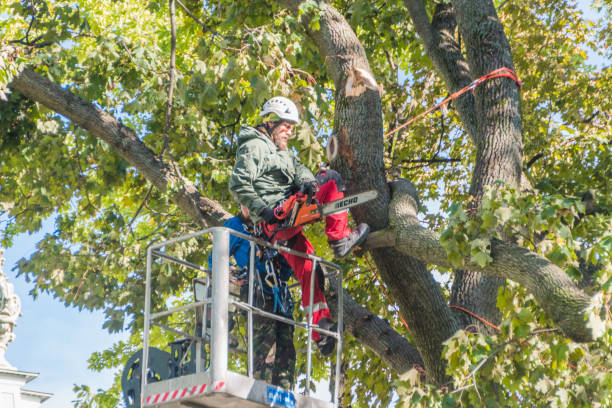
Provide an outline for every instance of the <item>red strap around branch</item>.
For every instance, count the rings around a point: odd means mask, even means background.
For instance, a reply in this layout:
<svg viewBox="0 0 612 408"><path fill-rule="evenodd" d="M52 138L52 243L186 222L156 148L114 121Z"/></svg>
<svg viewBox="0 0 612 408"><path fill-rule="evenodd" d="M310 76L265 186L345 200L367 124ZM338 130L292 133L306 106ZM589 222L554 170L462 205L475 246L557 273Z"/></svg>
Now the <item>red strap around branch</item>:
<svg viewBox="0 0 612 408"><path fill-rule="evenodd" d="M479 320L483 323L497 330L497 331L501 331L501 329L497 326L489 322L485 319L466 309L460 306L454 305L450 305L449 308L453 308L458 309L466 313Z"/></svg>
<svg viewBox="0 0 612 408"><path fill-rule="evenodd" d="M522 82L518 78L515 72L505 67L501 67L475 80L465 87L455 92L436 105L430 108L384 135L385 138L397 132L417 120L460 96L470 90L474 93L476 87L483 82L494 78L505 77L509 78L516 82L519 87L522 86Z"/></svg>

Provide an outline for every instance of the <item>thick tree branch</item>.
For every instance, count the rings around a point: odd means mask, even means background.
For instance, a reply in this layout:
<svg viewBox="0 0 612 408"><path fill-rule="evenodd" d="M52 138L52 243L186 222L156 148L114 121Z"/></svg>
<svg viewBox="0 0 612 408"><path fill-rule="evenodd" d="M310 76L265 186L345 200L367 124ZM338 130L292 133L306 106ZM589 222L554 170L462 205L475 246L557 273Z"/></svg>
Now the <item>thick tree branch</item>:
<svg viewBox="0 0 612 408"><path fill-rule="evenodd" d="M117 154L136 168L160 191L165 192L171 189L172 200L201 226L214 226L221 225L230 215L219 203L202 196L188 179L178 178L169 165L163 162L161 158L140 141L137 135L130 129L107 113L97 107L47 79L26 68L17 76L11 84L12 88L16 89L29 98L68 118L97 137L109 144Z"/></svg>
<svg viewBox="0 0 612 408"><path fill-rule="evenodd" d="M437 3L431 24L423 0L403 0L410 14L414 25L436 70L445 82L450 92L454 92L468 85L473 79L472 71L462 53L461 46L455 39L457 24L454 6L446 2ZM495 303L497 288L501 283L499 279L488 276L484 276L468 271L457 271L453 282L452 295L453 301L475 311L486 318L495 320L498 314L496 310ZM477 114L474 96L470 93L466 93L455 100L455 106L464 126L472 140L479 149L480 156L477 161L478 166L488 163L481 147L485 138L481 121L482 115ZM484 189L484 185L480 179L472 182L471 192L476 196L480 195ZM479 174L486 180L490 175L499 176L499 172L494 168L483 169L492 171L486 172L479 168ZM471 320L465 316L459 315L465 325L470 324ZM495 145L489 142L489 148Z"/></svg>
<svg viewBox="0 0 612 408"><path fill-rule="evenodd" d="M571 279L564 271L543 257L519 246L494 239L491 243L491 255L493 261L484 267L469 261L465 262L467 268L474 271L515 281L528 290L535 298L559 328L572 340L581 342L594 340L591 331L586 327L585 312L591 300ZM414 196L414 187L407 181L393 183L394 192L390 207L390 227L385 230L373 233L366 243L365 248L371 248L375 245L387 245L392 243L397 250L406 253L426 263L448 268L454 267L447 261L446 251L440 243L438 234L421 226L417 217L417 206Z"/></svg>
<svg viewBox="0 0 612 408"><path fill-rule="evenodd" d="M474 199L473 206L477 207L487 187L499 181L518 188L521 182L523 158L522 127L521 106L519 88L511 78L497 78L483 82L475 89L474 110L477 118L476 155L469 192ZM477 2L464 0L452 0L453 13L465 47L465 57L472 77L478 78L500 68L514 69L510 47L492 1L482 0ZM497 291L504 283L504 279L491 275L483 275L470 270L458 270L455 274L450 300L455 304L461 305L490 321L494 322L501 318L496 306ZM471 323L470 318L463 323Z"/></svg>
<svg viewBox="0 0 612 408"><path fill-rule="evenodd" d="M398 333L384 320L373 314L369 310L355 302L346 289L343 289L345 329L362 344L370 349L399 374L406 372L416 365L423 367L424 363L417 349L402 336ZM337 282L336 278L329 278L329 287L334 290L328 290L327 298L331 311L335 312L337 308Z"/></svg>

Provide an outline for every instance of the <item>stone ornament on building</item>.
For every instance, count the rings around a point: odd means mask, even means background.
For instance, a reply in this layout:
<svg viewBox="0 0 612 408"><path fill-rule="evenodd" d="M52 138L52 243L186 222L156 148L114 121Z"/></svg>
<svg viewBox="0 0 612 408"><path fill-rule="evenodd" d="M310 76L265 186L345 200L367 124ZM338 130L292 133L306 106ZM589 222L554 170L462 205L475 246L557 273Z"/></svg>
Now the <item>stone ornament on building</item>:
<svg viewBox="0 0 612 408"><path fill-rule="evenodd" d="M8 277L3 272L4 260L3 256L4 250L0 249L0 369L4 368L15 369L6 359L5 354L9 343L15 339L14 329L17 319L20 315L20 298L14 292L14 288L12 284L8 282Z"/></svg>

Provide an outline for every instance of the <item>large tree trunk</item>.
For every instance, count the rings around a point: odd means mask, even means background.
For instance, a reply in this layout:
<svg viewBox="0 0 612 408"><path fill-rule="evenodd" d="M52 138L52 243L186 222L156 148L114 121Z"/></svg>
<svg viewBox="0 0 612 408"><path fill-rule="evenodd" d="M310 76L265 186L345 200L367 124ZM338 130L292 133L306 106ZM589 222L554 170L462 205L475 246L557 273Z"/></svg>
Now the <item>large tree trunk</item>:
<svg viewBox="0 0 612 408"><path fill-rule="evenodd" d="M431 24L421 0L404 0L413 22L437 71L444 80L450 91L454 92L470 84L473 80L501 67L513 69L510 48L502 27L498 20L493 3L487 0L473 1L458 0L450 3L437 4ZM459 115L476 148L476 159L469 192L474 199L472 206L477 207L486 187L497 181L502 181L511 186L518 186L520 181L522 158L522 134L520 104L520 97L516 83L508 78L490 80L478 86L473 94L467 93L454 100ZM505 281L501 278L483 275L474 271L456 270L451 293L451 303L465 308L489 321L496 322L500 317L496 307L497 290ZM458 311L457 315L465 326L482 324L470 315ZM454 38L457 25L465 46L467 61L463 57L459 43Z"/></svg>
<svg viewBox="0 0 612 408"><path fill-rule="evenodd" d="M521 179L523 146L519 85L510 78L495 78L480 84L475 90L475 109L477 121L476 146L476 159L469 193L474 199L474 206L478 206L487 186L491 186L495 181L501 181L512 187L518 187ZM465 44L468 64L474 80L502 66L514 70L510 47L492 2L488 0L475 1L455 0L453 4L461 36ZM464 307L489 321L498 322L501 316L496 307L496 300L499 287L503 285L505 279L469 271L461 271L456 275L452 290L452 302ZM462 314L463 321L473 323L471 316Z"/></svg>
<svg viewBox="0 0 612 408"><path fill-rule="evenodd" d="M383 228L388 224L387 207L390 199L383 166L383 128L380 96L377 90L365 90L362 94L347 96L346 91L347 78L355 73L356 68L362 69L371 74L365 51L350 26L339 12L326 2L319 2L319 18L320 30L313 32L309 27L309 16L302 16L303 26L317 46L326 62L326 66L334 82L336 91L334 131L339 145L339 154L331 163L333 168L341 173L347 184L349 191L375 189L379 192L379 198L369 205L355 207L352 213L357 222L367 222L374 230ZM421 353L427 375L431 381L444 384L448 379L445 373L446 365L442 359L443 341L452 335L459 327L445 301L439 287L423 262L390 248L372 250L374 261L383 281L389 286L391 293L407 323L415 345ZM302 2L284 1L285 5L295 13Z"/></svg>

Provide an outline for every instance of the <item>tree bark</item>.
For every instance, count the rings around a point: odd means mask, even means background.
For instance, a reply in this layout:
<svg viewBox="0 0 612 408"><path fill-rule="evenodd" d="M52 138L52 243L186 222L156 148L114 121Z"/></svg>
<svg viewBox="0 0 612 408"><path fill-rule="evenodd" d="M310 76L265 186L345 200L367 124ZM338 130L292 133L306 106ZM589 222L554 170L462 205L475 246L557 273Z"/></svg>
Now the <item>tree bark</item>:
<svg viewBox="0 0 612 408"><path fill-rule="evenodd" d="M523 151L519 85L510 78L496 78L485 81L475 89L475 115L478 119L476 138L476 158L469 193L474 198L473 207L478 206L487 186L491 186L499 180L510 186L518 187L521 179ZM465 45L467 61L473 77L478 78L496 69L504 67L514 70L510 47L491 0L470 1L464 0L455 0L452 4L457 18L458 28ZM496 305L498 289L504 284L504 280L497 277L484 275L470 270L462 270L457 273L453 284L451 301L468 309L489 321L498 322L500 318ZM471 316L459 312L464 322L475 322Z"/></svg>
<svg viewBox="0 0 612 408"><path fill-rule="evenodd" d="M325 59L327 69L335 85L335 110L334 131L339 143L339 154L331 163L332 167L341 173L347 185L349 193L375 188L379 193L379 198L365 206L357 206L352 209L352 215L357 222L367 222L373 230L384 228L388 224L387 208L390 198L383 166L383 137L382 108L379 91L366 89L360 95L346 95L347 78L358 68L371 74L365 51L351 27L340 13L325 1L318 3L319 31L311 31L309 22L313 15L305 14L301 17L303 26ZM439 286L422 262L392 248L372 250L374 261L382 279L388 286L392 296L406 320L413 340L422 357L428 378L438 384L447 382L445 361L441 358L444 340L451 336L459 327L443 296ZM280 1L296 14L302 1Z"/></svg>

